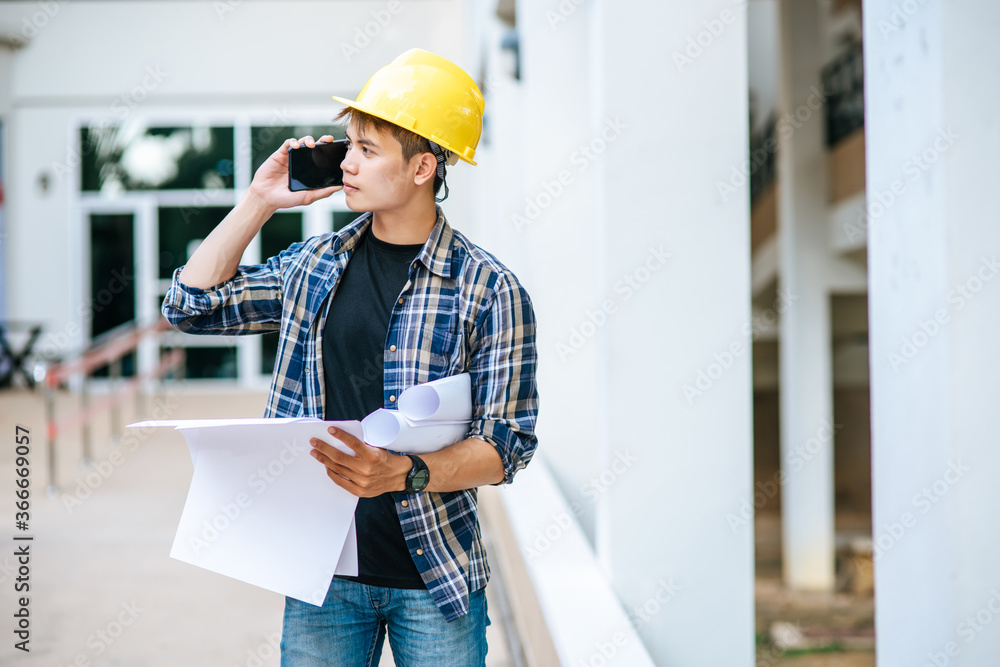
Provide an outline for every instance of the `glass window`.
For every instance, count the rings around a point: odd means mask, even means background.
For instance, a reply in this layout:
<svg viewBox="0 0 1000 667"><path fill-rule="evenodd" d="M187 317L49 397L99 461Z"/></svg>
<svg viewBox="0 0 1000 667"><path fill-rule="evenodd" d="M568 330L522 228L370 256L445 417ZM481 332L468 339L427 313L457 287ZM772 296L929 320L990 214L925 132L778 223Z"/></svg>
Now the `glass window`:
<svg viewBox="0 0 1000 667"><path fill-rule="evenodd" d="M129 213L117 214L90 214L90 315L91 339L96 338L116 327L135 319L135 272L133 247L134 237L133 215ZM121 358L121 371L123 378L135 375L135 353L128 353ZM95 377L108 377L110 367L104 366L91 373Z"/></svg>
<svg viewBox="0 0 1000 667"><path fill-rule="evenodd" d="M91 337L96 337L110 329L135 319L135 275L133 257L133 215L129 213L119 214L90 214L90 277Z"/></svg>
<svg viewBox="0 0 1000 667"><path fill-rule="evenodd" d="M158 203L157 242L158 254L156 272L161 290L197 247L230 211L235 181L236 138L249 128L250 144L248 152L240 145L240 160L248 160L252 174L289 137L333 135L337 140L346 137L342 125L297 123L282 119L285 125L234 126L234 121L220 120L218 128L183 117L154 127L135 119L112 125L106 120L79 128L81 191L90 197L113 198L123 193L140 191ZM104 216L92 224L92 280L95 290L108 283L107 272L118 265L110 266L108 258L118 257L128 245L127 258L132 256L133 239L132 216ZM184 375L191 378L234 378L238 376L237 347L196 345L189 347L186 339L180 343L188 351ZM277 212L260 231L260 262L276 255L304 237L304 217L301 211ZM136 316L134 286L128 285L128 298L94 318L95 334ZM279 336L276 332L262 337L261 372L269 375L273 371ZM353 211L338 211L328 218L330 229L339 230L359 216ZM156 298L158 312L164 295L160 290L139 298ZM214 198L203 198L221 190L225 196ZM118 312L127 300L129 310ZM183 205L190 200L201 205ZM96 257L98 252L107 256L103 259Z"/></svg>
<svg viewBox="0 0 1000 667"><path fill-rule="evenodd" d="M261 252L260 256L262 262L288 248L291 244L303 240L302 223L302 214L298 212L280 212L274 214L261 229ZM279 336L277 332L262 334L261 347L261 373L268 375L272 373L276 359Z"/></svg>
<svg viewBox="0 0 1000 667"><path fill-rule="evenodd" d="M272 375L277 356L277 351L280 334L277 332L262 333L261 346L261 373L267 375Z"/></svg>
<svg viewBox="0 0 1000 667"><path fill-rule="evenodd" d="M261 249L260 254L262 262L286 249L292 244L303 240L302 225L302 214L298 212L277 212L261 227L260 236Z"/></svg>
<svg viewBox="0 0 1000 667"><path fill-rule="evenodd" d="M234 169L234 133L232 127L146 127L133 123L117 126L93 126L80 128L82 190L111 194L122 191L190 189L228 189L233 187Z"/></svg>
<svg viewBox="0 0 1000 667"><path fill-rule="evenodd" d="M187 379L232 379L237 377L237 352L236 347L199 347L185 346L185 374Z"/></svg>
<svg viewBox="0 0 1000 667"><path fill-rule="evenodd" d="M355 220L358 217L363 214L357 212L348 210L349 211L334 211L332 217L333 231L338 231Z"/></svg>
<svg viewBox="0 0 1000 667"><path fill-rule="evenodd" d="M159 247L159 278L170 279L175 269L186 263L196 247L196 243L204 239L230 211L230 207L216 207L193 206L189 207L160 207L158 211L159 221L158 225Z"/></svg>
<svg viewBox="0 0 1000 667"><path fill-rule="evenodd" d="M255 173L260 165L289 138L300 138L304 136L312 136L316 138L329 134L336 139L342 139L346 137L344 130L342 126L330 124L330 125L271 126L255 126L251 128L251 174Z"/></svg>

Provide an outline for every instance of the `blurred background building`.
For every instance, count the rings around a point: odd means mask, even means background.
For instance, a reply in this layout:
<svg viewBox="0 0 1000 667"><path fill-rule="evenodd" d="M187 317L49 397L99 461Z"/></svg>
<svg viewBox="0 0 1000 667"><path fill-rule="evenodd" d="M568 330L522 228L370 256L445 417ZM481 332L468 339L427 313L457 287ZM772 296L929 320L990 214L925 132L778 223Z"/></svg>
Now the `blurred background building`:
<svg viewBox="0 0 1000 667"><path fill-rule="evenodd" d="M239 199L261 162L289 136L335 134L333 94L352 98L374 71L408 48L423 47L460 63L477 80L487 101L478 164L449 170L448 221L511 266L532 295L540 327L540 455L514 485L498 495L506 547L497 545L515 633L526 656L549 655L568 665L750 665L762 644L794 647L825 628L830 645L870 644L875 619L879 665L990 665L1000 646L991 600L1000 577L994 556L998 427L997 265L1000 230L991 189L1000 134L997 118L1000 6L988 0L864 0L822 0L722 0L667 4L648 0L188 1L53 1L0 3L0 319L7 348L0 375L15 387L30 384L36 362L72 359L89 346L156 320L171 274ZM154 373L165 351L183 347L186 361L167 381L183 391L263 392L273 370L277 336L197 337L168 332L144 340L120 362L123 377ZM356 217L339 194L311 206L277 213L250 246L243 263L259 263L298 240L339 228ZM792 636L777 640L779 598L802 593L805 606L856 605L849 623L788 617Z"/></svg>

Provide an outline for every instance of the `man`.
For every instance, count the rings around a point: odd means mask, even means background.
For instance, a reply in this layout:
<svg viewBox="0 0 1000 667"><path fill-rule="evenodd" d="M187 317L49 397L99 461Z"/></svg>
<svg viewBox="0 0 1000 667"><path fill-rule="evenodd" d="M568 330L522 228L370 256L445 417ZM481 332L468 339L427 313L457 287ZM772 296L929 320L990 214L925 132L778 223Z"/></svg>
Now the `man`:
<svg viewBox="0 0 1000 667"><path fill-rule="evenodd" d="M335 576L321 608L286 597L282 644L282 665L377 665L386 632L398 665L484 665L487 617L484 590L489 574L477 516L476 486L507 483L528 463L536 447L535 318L528 295L505 265L451 228L434 198L442 187L447 195L446 166L460 159L472 164L481 131L483 99L474 81L453 62L414 48L371 76L356 101L344 100L350 148L342 164L347 206L364 214L342 230L296 243L259 266L237 264L248 243L277 209L313 203L341 188L291 193L287 187L287 148L316 145L313 137L287 140L258 170L247 193L174 275L162 309L177 330L200 334L243 334L280 331L279 348L265 415L358 419L378 408L394 409L397 396L409 386L468 371L472 379L474 414L466 439L432 454L406 457L370 446L332 427L329 434L355 452L348 456L328 443L314 440L312 454L334 482L360 498L355 517L359 546L359 576Z"/></svg>

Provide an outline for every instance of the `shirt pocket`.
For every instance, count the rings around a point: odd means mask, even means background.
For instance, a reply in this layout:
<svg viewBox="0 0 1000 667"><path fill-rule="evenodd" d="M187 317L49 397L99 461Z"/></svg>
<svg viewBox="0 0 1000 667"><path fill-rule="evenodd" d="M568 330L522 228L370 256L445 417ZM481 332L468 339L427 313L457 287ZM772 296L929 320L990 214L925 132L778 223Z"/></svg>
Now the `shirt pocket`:
<svg viewBox="0 0 1000 667"><path fill-rule="evenodd" d="M443 377L464 372L466 355L464 338L455 332L443 327L436 327L431 331L430 352L430 360L431 364L430 373L431 377Z"/></svg>

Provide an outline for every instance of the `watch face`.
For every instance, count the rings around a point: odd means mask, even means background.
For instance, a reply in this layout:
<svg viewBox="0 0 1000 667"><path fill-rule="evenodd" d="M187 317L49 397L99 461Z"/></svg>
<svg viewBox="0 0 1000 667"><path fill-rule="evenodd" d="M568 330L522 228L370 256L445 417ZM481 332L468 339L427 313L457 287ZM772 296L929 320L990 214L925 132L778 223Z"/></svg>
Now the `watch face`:
<svg viewBox="0 0 1000 667"><path fill-rule="evenodd" d="M421 490L426 487L429 481L429 471L426 469L420 469L412 476L412 487L416 490Z"/></svg>

